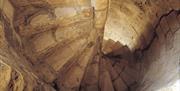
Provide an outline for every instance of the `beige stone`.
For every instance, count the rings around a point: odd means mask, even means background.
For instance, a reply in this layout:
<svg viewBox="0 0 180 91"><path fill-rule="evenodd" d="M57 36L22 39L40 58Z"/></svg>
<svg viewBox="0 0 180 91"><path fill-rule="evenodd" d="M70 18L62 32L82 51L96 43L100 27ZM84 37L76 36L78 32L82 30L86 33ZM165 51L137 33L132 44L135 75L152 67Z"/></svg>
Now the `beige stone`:
<svg viewBox="0 0 180 91"><path fill-rule="evenodd" d="M178 79L179 74L180 34L179 30L180 26L180 19L179 15L180 5L179 0L0 0L0 91L125 91L129 90L134 91L155 91L173 82Z"/></svg>
<svg viewBox="0 0 180 91"><path fill-rule="evenodd" d="M0 80L1 80L0 83L1 87L0 85L0 90L4 91L8 90L8 85L11 79L11 75L12 69L6 65L2 63L2 62L1 60L0 67L0 73L1 71Z"/></svg>

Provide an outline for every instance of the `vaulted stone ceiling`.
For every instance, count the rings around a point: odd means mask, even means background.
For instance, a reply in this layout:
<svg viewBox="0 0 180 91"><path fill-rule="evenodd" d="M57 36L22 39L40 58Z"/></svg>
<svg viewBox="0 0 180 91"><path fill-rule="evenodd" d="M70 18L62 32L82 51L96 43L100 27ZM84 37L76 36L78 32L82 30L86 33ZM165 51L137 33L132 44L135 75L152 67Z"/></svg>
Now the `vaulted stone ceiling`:
<svg viewBox="0 0 180 91"><path fill-rule="evenodd" d="M111 39L116 41L120 41L122 44L127 45L133 50L136 49L142 49L148 45L151 40L154 33L155 28L159 21L160 17L174 10L179 10L180 2L179 0L110 0L110 5L108 13L108 19L106 23L105 30L105 39Z"/></svg>
<svg viewBox="0 0 180 91"><path fill-rule="evenodd" d="M161 85L152 83L163 74L152 75L154 71L150 69L156 69L156 67L150 65L152 56L154 60L158 59L156 65L169 60L163 61L164 56L157 57L153 52L159 53L161 51L168 56L171 52L177 55L169 58L170 60L176 58L179 54L179 31L180 23L179 11L180 9L180 0L100 0L0 0L0 79L0 91L79 91L133 91L137 89L140 91L151 91L158 88L154 85L161 87ZM177 75L176 70L178 66L172 63L178 64L177 58L166 67L170 67L173 71L173 76ZM173 47L166 46L164 47L164 40L168 41L166 44L173 44ZM158 47L162 45L166 52L164 53L164 49L160 50ZM160 70L164 71L164 67L158 65ZM160 82L168 83L163 78ZM158 35L158 38L162 37L162 40L156 40ZM149 77L148 75L155 76L154 78ZM168 37L169 33L173 35L173 36ZM169 41L169 40L173 37L173 41ZM168 80L174 78L170 76ZM167 36L165 38L161 36ZM148 50L146 54L145 50ZM166 73L165 76L169 76ZM148 85L142 84L147 83ZM147 80L151 78L152 80Z"/></svg>
<svg viewBox="0 0 180 91"><path fill-rule="evenodd" d="M57 23L52 26L56 27L60 22L61 26L66 26L66 24L75 22L75 20L68 20L67 18L76 15L77 13L82 11L83 9L92 7L97 5L97 8L101 7L101 9L109 8L108 9L108 18L106 22L104 20L104 23L106 23L104 37L107 41L107 39L111 39L115 41L119 41L123 44L128 46L131 50L140 49L138 48L143 49L144 47L148 45L153 35L154 29L158 22L161 16L162 16L168 13L173 10L179 10L179 0L154 0L156 1L150 0L111 0L108 2L101 1L95 0L82 0L78 1L74 0L41 0L37 1L20 0L12 0L13 6L18 9L15 9L16 18L15 16L15 24L14 26L23 24L23 21L27 23L31 21L31 25L35 27L38 23L40 23L45 24L44 26L48 25L42 22L48 21L55 22ZM31 29L29 29L33 31L27 31L27 32L22 29L22 32L20 29L19 31L22 35L25 34L34 34L32 33L43 31L43 28L39 31L34 31ZM55 18L59 20L52 21L53 17L57 17ZM97 2L103 2L101 3L103 4L98 6ZM86 17L86 14L88 17L88 11L84 11ZM10 13L9 10L4 10L8 13ZM11 17L12 17L12 14L7 14ZM107 12L102 12L103 15ZM38 13L38 16L35 14L34 13ZM11 9L10 5L8 8ZM32 17L37 16L34 18Z"/></svg>

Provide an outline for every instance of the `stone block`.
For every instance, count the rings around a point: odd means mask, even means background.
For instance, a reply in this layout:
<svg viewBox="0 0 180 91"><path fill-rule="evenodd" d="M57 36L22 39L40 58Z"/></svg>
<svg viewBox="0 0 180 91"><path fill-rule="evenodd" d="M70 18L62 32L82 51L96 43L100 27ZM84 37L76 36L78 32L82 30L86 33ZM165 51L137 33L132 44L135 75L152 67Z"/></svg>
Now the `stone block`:
<svg viewBox="0 0 180 91"><path fill-rule="evenodd" d="M115 79L113 83L115 91L127 91L127 87L128 88L121 78L119 76L116 80Z"/></svg>
<svg viewBox="0 0 180 91"><path fill-rule="evenodd" d="M33 37L34 38L29 41L32 43L32 47L33 47L35 52L37 53L42 51L45 50L49 49L49 48L53 47L57 44L54 38L53 37L51 32L45 32L41 34L39 34Z"/></svg>

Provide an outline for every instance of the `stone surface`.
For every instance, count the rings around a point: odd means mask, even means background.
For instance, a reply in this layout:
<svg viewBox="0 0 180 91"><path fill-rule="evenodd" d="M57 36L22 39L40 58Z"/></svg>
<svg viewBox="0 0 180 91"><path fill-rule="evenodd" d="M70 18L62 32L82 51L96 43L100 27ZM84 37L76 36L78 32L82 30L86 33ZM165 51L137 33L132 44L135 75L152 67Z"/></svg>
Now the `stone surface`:
<svg viewBox="0 0 180 91"><path fill-rule="evenodd" d="M9 81L10 83L12 69L6 65L2 63L0 63L0 70L1 74L0 78L1 82L0 81L1 87L0 88L2 91L6 91L8 88Z"/></svg>
<svg viewBox="0 0 180 91"><path fill-rule="evenodd" d="M107 21L105 28L105 34L104 36L106 40L111 39L115 41L119 41L124 45L128 45L128 47L132 50L142 48L142 49L148 45L151 40L154 31L153 30L153 29L158 22L159 18L164 14L172 10L179 10L180 6L180 1L178 0L165 0L167 1L160 0L156 1L150 0L111 0L110 5Z"/></svg>
<svg viewBox="0 0 180 91"><path fill-rule="evenodd" d="M148 49L144 51L144 56L142 59L142 65L143 69L140 73L145 75L143 76L142 77L141 82L138 90L136 91L152 91L157 90L168 85L169 84L174 84L172 83L179 79L179 65L180 59L179 61L180 50L179 45L180 47L180 28L176 29L177 26L180 26L178 22L176 20L177 13L175 15L175 12L173 12L168 15L163 17L161 22L157 29L154 31L157 31L157 35L151 45ZM171 22L172 23L174 22L175 24L167 24ZM171 18L169 17L173 17L172 19L168 19L166 18Z"/></svg>
<svg viewBox="0 0 180 91"><path fill-rule="evenodd" d="M100 57L99 56L95 56L97 57L93 57L95 58L89 63L87 67L83 78L81 84L81 91L93 91L91 90L95 91L98 91L99 89L98 83L99 81L99 73L100 75L99 70L99 63Z"/></svg>
<svg viewBox="0 0 180 91"><path fill-rule="evenodd" d="M179 38L180 18L179 16L180 4L179 0L109 0L0 0L0 91L128 91L153 91L164 86L175 79L176 80L179 67L179 49L180 43Z"/></svg>
<svg viewBox="0 0 180 91"><path fill-rule="evenodd" d="M100 90L103 91L114 91L114 89L111 79L111 77L108 71L105 67L106 67L105 61L106 60L102 59L100 61L100 68L99 81Z"/></svg>

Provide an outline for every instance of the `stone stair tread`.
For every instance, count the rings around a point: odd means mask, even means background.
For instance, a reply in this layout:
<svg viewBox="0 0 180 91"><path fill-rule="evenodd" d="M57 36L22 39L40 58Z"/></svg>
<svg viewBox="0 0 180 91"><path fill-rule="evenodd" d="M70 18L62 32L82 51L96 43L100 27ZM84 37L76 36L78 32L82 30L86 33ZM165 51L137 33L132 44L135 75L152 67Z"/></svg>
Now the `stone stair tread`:
<svg viewBox="0 0 180 91"><path fill-rule="evenodd" d="M99 70L100 68L99 81L99 86L101 91L114 91L114 88L112 82L111 77L107 69L106 68L105 60L103 59L101 59L100 62L100 66Z"/></svg>
<svg viewBox="0 0 180 91"><path fill-rule="evenodd" d="M99 57L97 56L93 58L92 62L88 65L85 73L81 83L81 89L79 90L84 91L99 91L98 85L99 77Z"/></svg>
<svg viewBox="0 0 180 91"><path fill-rule="evenodd" d="M112 81L115 91L126 91L127 90L127 86L126 85L122 80L119 73L117 73L117 71L113 68L111 63L109 62L113 60L110 60L106 59L106 65L111 76Z"/></svg>
<svg viewBox="0 0 180 91"><path fill-rule="evenodd" d="M54 54L47 58L46 58L45 62L47 63L54 68L54 70L58 71L66 62L73 57L80 55L78 54L80 53L84 50L81 50L85 48L87 44L86 43L86 39L81 39L81 41L80 39L78 43L78 41L73 43L74 44L72 44L68 46L67 46L60 51L56 51ZM83 47L78 47L81 46Z"/></svg>
<svg viewBox="0 0 180 91"><path fill-rule="evenodd" d="M59 80L60 84L62 84L61 88L68 88L75 89L73 88L79 89L81 81L85 72L85 70L89 61L91 61L93 56L92 55L94 54L92 54L94 51L94 47L90 47L92 48L87 48L85 52L83 53L75 64L71 67L69 71L64 74L63 78L61 78L60 82Z"/></svg>

